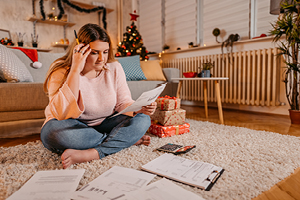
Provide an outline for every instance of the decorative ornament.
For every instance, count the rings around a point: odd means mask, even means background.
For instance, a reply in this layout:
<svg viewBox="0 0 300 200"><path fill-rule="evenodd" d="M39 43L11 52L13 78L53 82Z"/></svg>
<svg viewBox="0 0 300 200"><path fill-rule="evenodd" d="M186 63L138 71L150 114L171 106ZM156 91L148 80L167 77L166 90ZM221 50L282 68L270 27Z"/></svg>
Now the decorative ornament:
<svg viewBox="0 0 300 200"><path fill-rule="evenodd" d="M118 53L116 53L115 56L118 57L121 55Z"/></svg>
<svg viewBox="0 0 300 200"><path fill-rule="evenodd" d="M137 21L137 17L138 17L140 16L136 14L136 10L134 10L134 14L130 13L131 19L129 20L133 21Z"/></svg>
<svg viewBox="0 0 300 200"><path fill-rule="evenodd" d="M220 29L219 28L215 28L212 32L212 33L216 38L216 42L220 43L217 39L217 38L220 34Z"/></svg>
<svg viewBox="0 0 300 200"><path fill-rule="evenodd" d="M131 52L127 52L126 56L127 54L127 56L131 56Z"/></svg>

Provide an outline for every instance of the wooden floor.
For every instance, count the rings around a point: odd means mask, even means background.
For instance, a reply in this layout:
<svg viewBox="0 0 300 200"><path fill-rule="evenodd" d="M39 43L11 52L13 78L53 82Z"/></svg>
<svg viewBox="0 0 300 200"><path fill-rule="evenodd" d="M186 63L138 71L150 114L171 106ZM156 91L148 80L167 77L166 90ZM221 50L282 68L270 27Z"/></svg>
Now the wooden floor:
<svg viewBox="0 0 300 200"><path fill-rule="evenodd" d="M300 137L300 125L291 125L290 120L288 116L266 114L246 112L244 111L227 110L223 110L224 117L224 121L225 125L244 127L256 130L262 130L276 132L281 134L297 136ZM270 190L263 193L253 200L300 200L300 168L297 168L293 174L282 181L273 186ZM214 122L215 123L219 123L218 110L214 108L209 108L209 114L208 119L205 118L204 109L203 107L187 106L182 106L182 108L186 110L186 117L191 119ZM6 139L0 139L0 146L6 147L13 146L20 144L25 144L30 141L34 141L39 140L39 135L33 135L22 138Z"/></svg>

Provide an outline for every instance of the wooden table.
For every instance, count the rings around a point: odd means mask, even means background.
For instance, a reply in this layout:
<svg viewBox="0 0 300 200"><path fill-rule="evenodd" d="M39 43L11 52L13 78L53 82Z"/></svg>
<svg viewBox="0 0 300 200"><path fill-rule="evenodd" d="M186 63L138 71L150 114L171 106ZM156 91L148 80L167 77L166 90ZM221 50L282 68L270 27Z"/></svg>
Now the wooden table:
<svg viewBox="0 0 300 200"><path fill-rule="evenodd" d="M213 81L215 82L215 86L216 92L218 109L220 122L222 124L224 124L222 108L220 92L220 88L219 81L222 80L227 80L230 78L226 77L212 77L210 78L172 78L172 81L179 81L179 83L177 91L177 98L180 98L180 93L183 81L192 80L198 80L203 81L204 94L204 98L205 112L206 118L208 118L208 113L207 96L207 81Z"/></svg>

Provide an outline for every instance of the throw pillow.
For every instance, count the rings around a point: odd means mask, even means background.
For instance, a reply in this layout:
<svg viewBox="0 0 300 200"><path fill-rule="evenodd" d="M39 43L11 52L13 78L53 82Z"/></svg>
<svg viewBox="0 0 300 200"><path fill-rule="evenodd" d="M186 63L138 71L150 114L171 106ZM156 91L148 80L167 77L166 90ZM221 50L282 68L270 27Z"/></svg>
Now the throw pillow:
<svg viewBox="0 0 300 200"><path fill-rule="evenodd" d="M140 62L142 70L144 73L147 79L147 80L160 81L166 81L166 79L164 75L161 67L160 62L159 60L150 60L146 61L142 61Z"/></svg>
<svg viewBox="0 0 300 200"><path fill-rule="evenodd" d="M119 63L122 65L124 71L126 76L126 80L129 81L145 80L146 78L140 66L140 56L138 55L134 56L132 56L120 58L118 58Z"/></svg>
<svg viewBox="0 0 300 200"><path fill-rule="evenodd" d="M33 78L23 62L9 49L4 46L0 44L0 79L7 82L33 82Z"/></svg>

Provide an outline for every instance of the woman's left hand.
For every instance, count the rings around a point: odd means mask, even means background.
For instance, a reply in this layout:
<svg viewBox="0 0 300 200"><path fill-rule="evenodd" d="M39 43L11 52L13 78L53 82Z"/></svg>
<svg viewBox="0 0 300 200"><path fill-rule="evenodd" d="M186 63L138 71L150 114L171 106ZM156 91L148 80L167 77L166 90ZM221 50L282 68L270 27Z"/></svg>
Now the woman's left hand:
<svg viewBox="0 0 300 200"><path fill-rule="evenodd" d="M146 115L150 115L149 116L153 114L154 113L157 106L157 103L155 102L151 103L150 105L144 106L143 106L141 110L140 110L135 113L142 113Z"/></svg>

